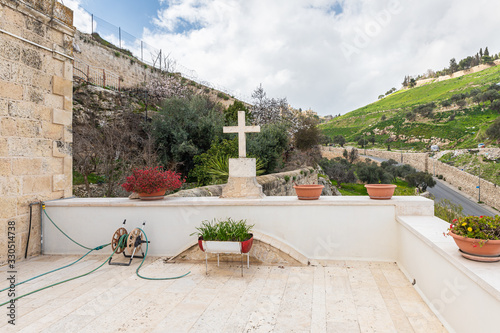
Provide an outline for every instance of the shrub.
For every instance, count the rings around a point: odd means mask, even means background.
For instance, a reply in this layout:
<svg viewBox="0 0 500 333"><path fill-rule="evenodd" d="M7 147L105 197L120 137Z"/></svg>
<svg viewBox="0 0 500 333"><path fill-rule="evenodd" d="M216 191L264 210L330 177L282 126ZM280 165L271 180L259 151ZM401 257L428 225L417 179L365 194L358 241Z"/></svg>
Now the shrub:
<svg viewBox="0 0 500 333"><path fill-rule="evenodd" d="M346 141L345 137L342 135L336 135L335 137L334 135L332 142L333 140L333 143L340 145L342 147L343 147Z"/></svg>
<svg viewBox="0 0 500 333"><path fill-rule="evenodd" d="M356 167L357 167L357 175L360 180L368 184L389 183L393 180L393 176L375 163L371 162L365 162L361 163L358 163Z"/></svg>
<svg viewBox="0 0 500 333"><path fill-rule="evenodd" d="M219 184L227 182L229 171L229 158L238 158L238 140L236 137L231 140L213 141L211 146L207 152L194 156L194 167L190 173L189 178L197 181L198 185L201 186L212 184ZM260 158L257 158L256 166L257 168L256 174L261 176L265 171L263 168L263 163ZM250 153L248 157L253 157Z"/></svg>
<svg viewBox="0 0 500 333"><path fill-rule="evenodd" d="M185 179L181 179L181 174L170 170L164 171L161 167L149 168L150 167L143 169L134 169L132 175L126 178L126 183L121 185L127 192L146 193L150 194L165 189L168 191L174 190L180 188L185 181Z"/></svg>
<svg viewBox="0 0 500 333"><path fill-rule="evenodd" d="M445 100L441 101L441 106L443 107L447 107L451 106L452 102L451 101L447 99L448 100Z"/></svg>
<svg viewBox="0 0 500 333"><path fill-rule="evenodd" d="M422 172L419 172L413 173L406 175L405 180L412 186L418 187L421 192L425 192L428 186L429 187L433 187L437 184L433 178L429 173L420 171Z"/></svg>
<svg viewBox="0 0 500 333"><path fill-rule="evenodd" d="M249 153L261 158L263 163L263 167L268 173L272 173L283 161L283 155L288 146L288 137L286 125L281 123L275 124L272 123L261 126L261 132L252 135L248 135L247 140L248 145L247 146Z"/></svg>
<svg viewBox="0 0 500 333"><path fill-rule="evenodd" d="M440 218L450 223L455 219L463 216L463 209L461 205L454 204L450 200L446 199L441 199L435 203L434 208L435 216Z"/></svg>
<svg viewBox="0 0 500 333"><path fill-rule="evenodd" d="M341 187L341 183L352 183L356 182L357 178L354 174L353 170L351 170L351 164L349 164L347 160L341 158L337 158L330 160L324 158L319 161L319 164L329 178L337 182L337 186Z"/></svg>
<svg viewBox="0 0 500 333"><path fill-rule="evenodd" d="M495 121L486 131L486 133L489 137L498 140L496 141L500 140L500 117L495 120Z"/></svg>
<svg viewBox="0 0 500 333"><path fill-rule="evenodd" d="M229 218L226 220L217 220L215 219L211 221L203 221L201 226L196 228L197 232L192 233L191 235L196 235L206 241L236 241L241 242L249 239L249 234L254 225L247 225L246 220L242 220L236 221Z"/></svg>
<svg viewBox="0 0 500 333"><path fill-rule="evenodd" d="M247 122L251 122L251 114L248 109L243 103L239 101L236 101L231 105L225 110L224 109L225 125L228 126L233 126L237 125L238 121L238 111L245 111L245 118Z"/></svg>
<svg viewBox="0 0 500 333"><path fill-rule="evenodd" d="M456 103L456 105L460 107L461 108L462 108L467 104L465 100L458 100Z"/></svg>
<svg viewBox="0 0 500 333"><path fill-rule="evenodd" d="M157 117L153 117L152 131L156 144L159 157L163 165L169 165L178 169L187 175L194 165L193 160L194 156L206 152L210 147L215 138L221 137L223 120L220 107L204 96L197 95L183 98L175 97L165 100L164 104Z"/></svg>
<svg viewBox="0 0 500 333"><path fill-rule="evenodd" d="M291 178L287 175L285 176L284 177L285 182L288 182L290 179Z"/></svg>
<svg viewBox="0 0 500 333"><path fill-rule="evenodd" d="M354 148L353 147L349 153L347 158L350 163L353 163L358 159L359 155L358 150Z"/></svg>
<svg viewBox="0 0 500 333"><path fill-rule="evenodd" d="M494 111L500 112L500 99L496 99L498 100L494 100L490 105L489 108Z"/></svg>
<svg viewBox="0 0 500 333"><path fill-rule="evenodd" d="M318 126L318 120L312 117L299 117L299 128L294 136L294 141L295 147L301 150L307 150L320 143L321 139L321 132Z"/></svg>

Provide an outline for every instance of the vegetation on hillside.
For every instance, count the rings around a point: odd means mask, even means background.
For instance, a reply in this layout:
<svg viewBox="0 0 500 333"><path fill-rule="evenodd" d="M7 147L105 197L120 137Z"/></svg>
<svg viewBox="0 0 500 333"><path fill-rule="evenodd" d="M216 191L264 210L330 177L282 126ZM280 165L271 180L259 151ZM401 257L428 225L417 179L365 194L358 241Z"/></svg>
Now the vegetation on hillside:
<svg viewBox="0 0 500 333"><path fill-rule="evenodd" d="M450 75L458 71L466 70L478 65L483 64L493 64L494 60L499 59L500 53L492 55L491 56L487 46L484 50L481 47L478 52L474 55L466 57L457 62L455 58L450 59L449 66L443 69L438 71L434 71L430 69L426 71L423 75L419 75L415 77L405 76L403 83L402 82L403 87L412 87L416 85L416 81L420 79L436 78L440 76Z"/></svg>
<svg viewBox="0 0 500 333"><path fill-rule="evenodd" d="M223 126L237 125L237 111L245 111L247 124L260 124L261 132L247 134L247 156L257 158L258 171L269 173L281 170L289 160L297 167L302 167L312 159L308 156L297 165L297 160L294 156L317 145L322 138L317 126L317 120L303 115L297 110L291 109L285 99L268 98L262 88L258 87L254 93L255 103L251 108L238 101L226 108L206 94L200 93L179 84L177 79L169 75L155 79L140 88L121 93L95 87L90 88L93 92L80 94L77 87L75 97L79 119L74 122L74 156L75 184L85 182L89 195L91 182L103 183L107 187L106 196L120 195L118 185L135 168L160 166L182 173L193 186L198 186L226 182L228 172L228 158L238 156L237 135L223 133ZM314 156L320 155L318 150L314 150Z"/></svg>
<svg viewBox="0 0 500 333"><path fill-rule="evenodd" d="M483 142L489 145L500 143L500 123L495 123L500 111L500 66L495 66L483 71L443 81L395 92L378 101L336 118L325 124L320 125L322 132L334 143L356 145L360 147L369 146L390 149L403 149L426 150L433 144L437 144L442 148L472 148Z"/></svg>

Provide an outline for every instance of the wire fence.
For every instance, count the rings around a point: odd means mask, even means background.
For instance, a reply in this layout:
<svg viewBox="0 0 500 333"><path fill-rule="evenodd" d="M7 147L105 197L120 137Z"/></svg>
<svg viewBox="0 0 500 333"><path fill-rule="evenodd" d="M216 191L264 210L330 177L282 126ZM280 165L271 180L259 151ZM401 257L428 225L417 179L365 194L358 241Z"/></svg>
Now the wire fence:
<svg viewBox="0 0 500 333"><path fill-rule="evenodd" d="M251 98L245 95L217 84L212 83L199 77L196 71L188 68L179 63L170 57L169 53L164 50L156 48L118 27L86 11L90 24L83 24L87 27L87 31L81 31L97 37L95 34L102 38L104 43L108 42L119 48L125 53L135 57L145 64L163 71L179 73L183 77L197 83L222 92L246 103L251 104ZM86 71L85 64L79 64L82 68L78 67L77 71ZM116 87L108 85L110 87Z"/></svg>
<svg viewBox="0 0 500 333"><path fill-rule="evenodd" d="M104 68L97 68L90 65L80 60L75 58L73 64L74 76L79 77L88 82L102 87L107 88L114 90L121 90L120 81L119 76L112 72L108 71Z"/></svg>

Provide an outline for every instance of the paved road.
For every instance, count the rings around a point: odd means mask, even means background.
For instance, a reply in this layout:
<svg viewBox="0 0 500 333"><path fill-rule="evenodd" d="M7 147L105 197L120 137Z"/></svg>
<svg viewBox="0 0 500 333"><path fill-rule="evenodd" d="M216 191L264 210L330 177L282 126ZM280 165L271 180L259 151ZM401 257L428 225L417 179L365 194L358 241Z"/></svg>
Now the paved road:
<svg viewBox="0 0 500 333"><path fill-rule="evenodd" d="M432 188L428 188L428 191L435 197L436 201L440 199L449 199L452 203L461 205L463 208L463 212L465 215L486 216L494 216L495 214L492 210L487 208L466 196L464 196L461 192L457 191L452 187L448 184L443 181L434 178L436 181L436 185Z"/></svg>
<svg viewBox="0 0 500 333"><path fill-rule="evenodd" d="M445 182L438 179L434 177L436 181L436 186L426 189L435 197L436 201L440 199L447 199L456 204L461 205L463 209L463 213L466 215L482 216L492 216L496 215L495 211L488 207L479 204L474 200L464 195L453 187ZM364 155L359 155L362 157L366 157L370 158L379 162L387 161L387 159L372 156Z"/></svg>

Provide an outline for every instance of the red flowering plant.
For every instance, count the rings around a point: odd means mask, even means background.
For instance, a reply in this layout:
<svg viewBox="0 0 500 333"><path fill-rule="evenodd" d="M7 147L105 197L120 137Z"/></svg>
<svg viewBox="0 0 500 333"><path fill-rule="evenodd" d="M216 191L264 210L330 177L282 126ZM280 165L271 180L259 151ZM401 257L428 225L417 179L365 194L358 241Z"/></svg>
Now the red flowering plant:
<svg viewBox="0 0 500 333"><path fill-rule="evenodd" d="M448 231L460 236L468 238L486 240L500 240L500 216L496 215L495 217L487 216L470 216L462 217L453 220L448 229ZM484 244L480 243L480 247Z"/></svg>
<svg viewBox="0 0 500 333"><path fill-rule="evenodd" d="M181 178L181 174L170 170L165 170L161 167L150 168L152 167L145 167L147 168L133 170L133 174L127 178L125 183L121 185L126 191L130 192L145 193L149 194L164 190L168 191L177 189L181 187L185 180Z"/></svg>

